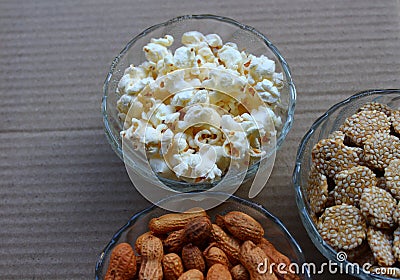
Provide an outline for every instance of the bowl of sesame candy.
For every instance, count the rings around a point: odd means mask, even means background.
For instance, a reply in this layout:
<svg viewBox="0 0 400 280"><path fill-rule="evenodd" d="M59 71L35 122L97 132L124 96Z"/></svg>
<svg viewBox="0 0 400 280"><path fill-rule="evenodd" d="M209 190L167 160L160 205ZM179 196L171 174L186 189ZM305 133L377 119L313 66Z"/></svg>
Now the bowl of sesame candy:
<svg viewBox="0 0 400 280"><path fill-rule="evenodd" d="M293 177L297 203L302 221L313 243L325 257L343 267L353 269L344 269L345 273L364 279L387 279L400 277L400 204L400 90L371 90L358 93L330 108L327 112L317 119L302 140L298 150Z"/></svg>

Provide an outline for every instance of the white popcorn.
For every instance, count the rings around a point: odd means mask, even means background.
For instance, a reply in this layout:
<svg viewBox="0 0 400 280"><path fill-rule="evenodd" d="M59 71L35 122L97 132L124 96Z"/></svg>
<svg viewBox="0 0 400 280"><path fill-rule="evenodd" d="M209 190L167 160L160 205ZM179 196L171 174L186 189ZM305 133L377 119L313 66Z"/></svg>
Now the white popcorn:
<svg viewBox="0 0 400 280"><path fill-rule="evenodd" d="M193 66L194 58L195 58L195 54L194 50L188 47L183 46L175 50L174 57L175 66L179 68L189 68Z"/></svg>
<svg viewBox="0 0 400 280"><path fill-rule="evenodd" d="M216 34L203 34L197 31L191 31L183 34L181 39L182 45L172 52L170 48L175 41L171 35L152 39L143 49L147 60L138 66L130 65L125 71L117 86L116 92L120 96L117 105L118 115L124 123L124 129L120 135L125 139L129 139L135 148L141 144L145 146L143 158L148 160L151 167L155 173L163 177L191 182L206 181L212 182L221 178L228 170L231 164L242 164L231 160L243 160L248 164L266 154L264 145L282 126L282 119L273 111L281 106L280 90L284 87L284 74L275 72L275 62L264 56L257 57L239 49L235 43L229 42L223 44L221 37Z"/></svg>
<svg viewBox="0 0 400 280"><path fill-rule="evenodd" d="M160 60L167 56L169 52L167 48L165 46L155 43L150 43L143 47L143 51L144 49L146 59L150 61L151 62L157 63Z"/></svg>
<svg viewBox="0 0 400 280"><path fill-rule="evenodd" d="M239 131L231 131L229 134L229 138L225 140L225 141L222 146L223 146L225 155L233 159L244 159L249 150L249 143L246 136L245 132Z"/></svg>
<svg viewBox="0 0 400 280"><path fill-rule="evenodd" d="M209 103L209 99L208 90L199 90L195 92L187 104L188 106L193 105L199 103Z"/></svg>
<svg viewBox="0 0 400 280"><path fill-rule="evenodd" d="M140 80L133 80L125 86L125 90L126 94L135 95L139 93L149 84L155 81L154 80L152 77L148 77Z"/></svg>
<svg viewBox="0 0 400 280"><path fill-rule="evenodd" d="M231 46L224 45L218 52L218 56L223 63L229 69L237 70L238 69L241 62L242 62L242 58L241 54L238 50Z"/></svg>
<svg viewBox="0 0 400 280"><path fill-rule="evenodd" d="M154 38L152 38L150 42L153 43L158 44L163 46L168 47L172 45L174 41L174 38L170 35L165 35L165 37L156 39Z"/></svg>
<svg viewBox="0 0 400 280"><path fill-rule="evenodd" d="M215 34L209 34L205 36L207 42L209 46L216 48L222 47L222 40L219 35Z"/></svg>
<svg viewBox="0 0 400 280"><path fill-rule="evenodd" d="M263 101L270 104L274 104L278 102L280 99L280 93L279 91L270 80L266 79L262 81L257 83L254 88L256 89L259 95Z"/></svg>
<svg viewBox="0 0 400 280"><path fill-rule="evenodd" d="M188 110L185 115L184 120L188 126L195 124L203 123L216 126L216 127L220 127L221 120L221 116L219 114L215 109L211 107L207 107L199 105L192 105Z"/></svg>
<svg viewBox="0 0 400 280"><path fill-rule="evenodd" d="M201 33L197 31L188 31L190 32L185 32L182 36L181 42L185 45L190 47L198 45L202 42L206 41L206 37Z"/></svg>
<svg viewBox="0 0 400 280"><path fill-rule="evenodd" d="M171 101L171 105L175 106L175 107L179 106L180 107L185 107L192 98L194 95L194 94L192 89L188 90L186 90L179 92L178 92L172 97Z"/></svg>
<svg viewBox="0 0 400 280"><path fill-rule="evenodd" d="M275 61L271 60L263 55L259 57L251 56L251 62L249 68L249 74L255 82L257 82L261 81L266 78L271 78L273 74L275 71Z"/></svg>

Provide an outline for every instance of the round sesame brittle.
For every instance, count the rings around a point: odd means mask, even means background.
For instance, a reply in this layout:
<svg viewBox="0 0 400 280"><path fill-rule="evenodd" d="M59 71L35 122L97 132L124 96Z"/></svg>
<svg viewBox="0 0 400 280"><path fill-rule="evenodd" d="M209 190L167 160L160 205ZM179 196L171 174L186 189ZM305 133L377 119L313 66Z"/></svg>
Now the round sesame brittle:
<svg viewBox="0 0 400 280"><path fill-rule="evenodd" d="M368 243L374 255L376 262L381 266L390 266L395 263L395 259L393 255L392 250L393 236L389 233L373 227L368 227L367 233L367 237Z"/></svg>
<svg viewBox="0 0 400 280"><path fill-rule="evenodd" d="M393 159L400 158L400 142L399 138L389 134L385 133L376 133L367 140L365 141L364 150L364 159L367 164L374 168L381 170L385 169Z"/></svg>
<svg viewBox="0 0 400 280"><path fill-rule="evenodd" d="M335 202L337 205L345 203L346 204L353 205L357 207L359 206L359 202L364 188L367 187L376 186L377 181L376 176L368 167L362 166L356 166L346 170L344 170L336 175L334 179L336 186L334 190L334 194Z"/></svg>
<svg viewBox="0 0 400 280"><path fill-rule="evenodd" d="M395 222L395 223L400 224L400 201L396 206L393 211L393 218Z"/></svg>
<svg viewBox="0 0 400 280"><path fill-rule="evenodd" d="M391 125L388 117L384 113L374 110L370 111L361 111L346 119L345 123L342 125L341 129L356 145L362 146L368 138L378 132L381 132L389 134Z"/></svg>
<svg viewBox="0 0 400 280"><path fill-rule="evenodd" d="M353 249L349 250L345 250L346 256L347 254L347 259L348 261L362 265L366 263L373 264L375 263L375 259L367 241L363 241L363 243L359 246Z"/></svg>
<svg viewBox="0 0 400 280"><path fill-rule="evenodd" d="M399 227L394 231L393 236L393 247L392 249L394 257L398 260L396 261L400 261L400 227Z"/></svg>
<svg viewBox="0 0 400 280"><path fill-rule="evenodd" d="M324 212L318 221L318 229L323 239L332 246L338 249L349 250L361 245L366 236L366 223L359 209L351 205L342 204L326 208Z"/></svg>
<svg viewBox="0 0 400 280"><path fill-rule="evenodd" d="M395 110L397 111L393 111L390 117L390 119L393 129L396 133L400 134L400 110Z"/></svg>
<svg viewBox="0 0 400 280"><path fill-rule="evenodd" d="M332 178L338 173L344 170L351 168L360 164L363 160L363 151L361 148L345 146L341 140L337 139L322 139L315 145L312 151L312 157L313 161L316 165L317 170L322 173Z"/></svg>
<svg viewBox="0 0 400 280"><path fill-rule="evenodd" d="M379 228L386 229L390 228L394 226L393 213L396 206L396 200L391 196L389 192L375 186L371 186L363 190L360 201L360 208L362 213L366 219L370 224Z"/></svg>
<svg viewBox="0 0 400 280"><path fill-rule="evenodd" d="M392 109L389 107L387 105L376 102L369 102L362 106L358 111L371 111L375 110L383 113L388 116L390 116L392 112Z"/></svg>
<svg viewBox="0 0 400 280"><path fill-rule="evenodd" d="M315 213L319 213L323 211L327 200L328 192L328 186L327 177L319 172L314 164L311 168L308 180L308 184L306 190L310 205L311 210Z"/></svg>
<svg viewBox="0 0 400 280"><path fill-rule="evenodd" d="M393 159L385 169L385 174L384 176L386 181L386 185L388 189L391 193L396 199L400 199L400 159L395 159L394 161Z"/></svg>

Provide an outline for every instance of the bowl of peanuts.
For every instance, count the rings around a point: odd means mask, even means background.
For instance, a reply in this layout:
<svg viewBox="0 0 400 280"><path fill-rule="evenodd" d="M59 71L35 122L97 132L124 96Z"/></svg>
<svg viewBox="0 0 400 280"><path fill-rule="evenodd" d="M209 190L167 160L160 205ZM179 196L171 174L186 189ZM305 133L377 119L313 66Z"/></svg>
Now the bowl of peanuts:
<svg viewBox="0 0 400 280"><path fill-rule="evenodd" d="M189 15L175 18L147 29L132 39L114 60L107 75L103 89L102 112L106 135L114 151L136 174L150 180L156 178L166 185L180 191L192 191L211 188L228 176L232 185L252 178L259 168L262 159L271 158L283 142L292 125L296 96L296 92L287 63L276 47L264 35L253 28L228 18L212 15ZM233 166L240 166L229 173Z"/></svg>
<svg viewBox="0 0 400 280"><path fill-rule="evenodd" d="M305 261L300 247L281 222L263 207L243 199L233 196L219 206L206 210L201 205L202 200L217 199L225 194L215 193L211 196L204 196L200 194L195 200L184 192L163 200L156 204L134 215L112 238L101 254L97 262L95 271L96 279L118 279L122 280L135 279L151 279L155 280L186 279L284 279L310 279L308 267L302 265ZM182 205L181 212L174 212L167 210L172 203Z"/></svg>
<svg viewBox="0 0 400 280"><path fill-rule="evenodd" d="M302 221L313 243L325 257L341 266L346 273L364 279L388 279L400 277L400 217L400 90L389 89L387 90L371 90L358 93L332 107L315 122L302 140L298 150L293 177L297 203Z"/></svg>

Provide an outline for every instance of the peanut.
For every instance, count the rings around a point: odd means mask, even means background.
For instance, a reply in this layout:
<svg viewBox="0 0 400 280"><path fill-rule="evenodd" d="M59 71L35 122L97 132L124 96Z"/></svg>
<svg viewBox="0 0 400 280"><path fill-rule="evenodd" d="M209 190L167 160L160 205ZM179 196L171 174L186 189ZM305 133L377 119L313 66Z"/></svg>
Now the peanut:
<svg viewBox="0 0 400 280"><path fill-rule="evenodd" d="M204 277L202 272L196 269L190 269L181 275L178 279L179 280L204 280Z"/></svg>
<svg viewBox="0 0 400 280"><path fill-rule="evenodd" d="M207 273L206 280L232 280L232 277L230 273L228 268L222 264L216 263L210 267Z"/></svg>
<svg viewBox="0 0 400 280"><path fill-rule="evenodd" d="M120 243L114 248L111 254L109 266L104 280L128 280L133 279L136 273L136 258L132 248L128 243Z"/></svg>
<svg viewBox="0 0 400 280"><path fill-rule="evenodd" d="M166 252L180 253L183 247L183 235L184 229L182 229L173 232L169 234L165 240L163 240L163 242L164 248Z"/></svg>
<svg viewBox="0 0 400 280"><path fill-rule="evenodd" d="M141 255L141 251L142 243L145 238L150 235L152 235L152 233L150 232L145 232L145 233L141 235L136 239L135 244L135 251L140 255Z"/></svg>
<svg viewBox="0 0 400 280"><path fill-rule="evenodd" d="M212 236L217 244L219 248L223 250L229 259L231 263L236 263L239 259L239 253L240 245L238 241L234 238L230 236L221 229L218 225L214 224L212 224Z"/></svg>
<svg viewBox="0 0 400 280"><path fill-rule="evenodd" d="M202 217L197 217L193 219L192 219L185 225L182 238L183 238L184 243L191 243L197 246L201 246L202 245L207 244L208 241L211 235L211 229L212 225L211 222L208 217L206 217L200 216Z"/></svg>
<svg viewBox="0 0 400 280"><path fill-rule="evenodd" d="M184 266L186 270L195 269L200 270L203 274L205 271L205 261L201 252L199 248L198 247L191 244L188 244L183 247L182 252L182 259Z"/></svg>
<svg viewBox="0 0 400 280"><path fill-rule="evenodd" d="M269 267L262 267L266 270L265 273L260 273L257 269L260 264L265 264L267 259L269 261L266 263L271 263L268 258L267 254L260 248L255 245L252 241L248 240L243 243L240 248L240 260L244 267L246 268L250 275L250 280L276 280L278 279L275 275L273 271L270 271Z"/></svg>
<svg viewBox="0 0 400 280"><path fill-rule="evenodd" d="M258 223L255 219L248 215L242 212L238 211L232 211L227 214L223 217L224 223L229 232L236 238L243 241L250 240L256 243L264 236L264 230L260 223Z"/></svg>
<svg viewBox="0 0 400 280"><path fill-rule="evenodd" d="M187 223L192 219L200 216L207 217L207 214L204 209L197 207L198 208L193 208L187 211L182 213L178 213L166 214L162 216L155 218L151 219L149 223L149 229L156 235L160 235L165 234L169 232L178 230L184 228Z"/></svg>
<svg viewBox="0 0 400 280"><path fill-rule="evenodd" d="M184 270L181 258L177 254L173 253L170 253L163 256L162 262L164 278L166 280L176 280L183 274Z"/></svg>
<svg viewBox="0 0 400 280"><path fill-rule="evenodd" d="M152 235L150 235L143 239L141 249L141 265L139 273L139 280L161 280L163 277L162 265L161 263L163 255L163 247L162 242L159 238Z"/></svg>
<svg viewBox="0 0 400 280"><path fill-rule="evenodd" d="M231 273L233 280L249 280L250 278L249 274L245 267L243 265L239 264L237 265L231 269Z"/></svg>
<svg viewBox="0 0 400 280"><path fill-rule="evenodd" d="M283 254L276 249L273 244L268 241L267 239L263 238L262 238L257 246L261 248L267 255L270 260L274 263L277 264L281 264L281 263L285 264L285 265L284 269L286 273L279 273L279 272L276 266L273 267L275 274L286 280L290 280L301 279L296 275L292 273L291 273L289 269L291 262L288 257Z"/></svg>
<svg viewBox="0 0 400 280"><path fill-rule="evenodd" d="M219 263L228 267L231 267L231 265L228 258L224 252L219 248L214 246L214 244L213 244L207 248L203 253L205 259L208 266L209 267L217 263Z"/></svg>

